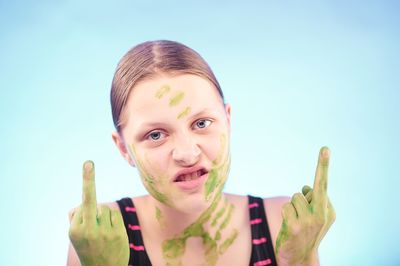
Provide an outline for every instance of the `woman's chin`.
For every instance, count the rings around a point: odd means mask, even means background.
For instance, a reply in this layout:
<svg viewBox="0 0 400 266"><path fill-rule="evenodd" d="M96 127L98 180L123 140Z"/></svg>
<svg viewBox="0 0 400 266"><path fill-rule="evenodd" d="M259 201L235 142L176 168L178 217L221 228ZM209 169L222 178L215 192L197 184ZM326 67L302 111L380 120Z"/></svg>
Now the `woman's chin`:
<svg viewBox="0 0 400 266"><path fill-rule="evenodd" d="M210 202L206 202L204 195L200 194L193 194L182 198L174 200L173 205L174 203L174 208L178 211L187 214L196 214L200 213L204 211L210 206Z"/></svg>

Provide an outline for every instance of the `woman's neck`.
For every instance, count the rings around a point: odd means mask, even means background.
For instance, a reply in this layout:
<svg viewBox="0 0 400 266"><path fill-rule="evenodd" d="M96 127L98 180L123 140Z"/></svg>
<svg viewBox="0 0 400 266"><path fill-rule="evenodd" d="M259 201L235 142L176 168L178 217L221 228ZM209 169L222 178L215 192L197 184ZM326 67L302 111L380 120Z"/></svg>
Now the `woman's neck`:
<svg viewBox="0 0 400 266"><path fill-rule="evenodd" d="M155 229L155 233L166 238L179 234L192 225L197 224L202 226L204 230L210 229L214 218L214 227L218 220L214 217L219 211L219 217L223 214L229 206L228 200L224 193L219 193L221 194L216 196L207 208L199 211L183 212L162 203L149 196L147 206L149 210L151 209L152 216L156 218L147 220L152 223L151 228Z"/></svg>
<svg viewBox="0 0 400 266"><path fill-rule="evenodd" d="M155 211L157 219L148 219L149 223L148 228L155 229L151 233L155 239L161 240L164 259L171 265L178 265L184 254L188 243L193 240L197 240L198 248L202 249L204 253L204 258L208 265L213 265L221 254L233 243L238 234L238 230L232 227L232 219L235 208L233 204L229 201L225 194L221 193L215 197L207 209L200 212L184 213L172 208L154 201L149 200L149 208L152 204Z"/></svg>

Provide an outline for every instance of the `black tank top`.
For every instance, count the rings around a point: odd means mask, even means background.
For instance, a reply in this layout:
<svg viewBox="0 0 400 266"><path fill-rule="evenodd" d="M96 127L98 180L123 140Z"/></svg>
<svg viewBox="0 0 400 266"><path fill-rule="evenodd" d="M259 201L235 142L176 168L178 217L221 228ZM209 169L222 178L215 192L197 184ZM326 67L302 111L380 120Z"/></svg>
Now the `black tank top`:
<svg viewBox="0 0 400 266"><path fill-rule="evenodd" d="M250 220L252 244L251 259L249 265L252 266L262 266L267 265L276 266L276 261L269 229L263 202L261 198L250 196L248 196ZM145 249L135 206L130 198L123 198L117 201L121 212L128 235L130 251L129 266L148 266L152 265Z"/></svg>

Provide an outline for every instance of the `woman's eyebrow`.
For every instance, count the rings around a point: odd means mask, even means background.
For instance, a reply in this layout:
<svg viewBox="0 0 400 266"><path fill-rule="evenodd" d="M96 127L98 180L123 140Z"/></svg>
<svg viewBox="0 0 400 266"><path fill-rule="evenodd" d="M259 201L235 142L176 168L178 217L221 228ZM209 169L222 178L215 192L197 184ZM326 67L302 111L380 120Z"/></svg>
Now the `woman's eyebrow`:
<svg viewBox="0 0 400 266"><path fill-rule="evenodd" d="M169 128L171 124L160 121L153 121L155 122L150 121L146 122L147 121L144 121L137 124L136 128L136 132L138 132L134 135L139 135L143 134L152 129L157 128ZM199 117L206 114L214 113L215 111L214 109L206 108L188 116L187 119L190 120L194 118Z"/></svg>
<svg viewBox="0 0 400 266"><path fill-rule="evenodd" d="M140 123L137 127L139 132L140 131L144 131L149 128L163 127L167 127L168 125L168 123L160 122L144 122Z"/></svg>
<svg viewBox="0 0 400 266"><path fill-rule="evenodd" d="M205 114L210 114L211 112L211 114L215 112L215 110L214 109L206 108L204 109L203 109L195 113L188 116L188 118L191 118L189 119L196 117L198 117Z"/></svg>

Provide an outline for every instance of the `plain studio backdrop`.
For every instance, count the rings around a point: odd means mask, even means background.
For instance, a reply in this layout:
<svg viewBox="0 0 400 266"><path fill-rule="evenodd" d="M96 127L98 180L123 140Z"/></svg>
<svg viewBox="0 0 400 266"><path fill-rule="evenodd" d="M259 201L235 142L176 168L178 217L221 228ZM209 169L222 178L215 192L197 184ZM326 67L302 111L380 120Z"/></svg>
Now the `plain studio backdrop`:
<svg viewBox="0 0 400 266"><path fill-rule="evenodd" d="M0 169L1 220L0 265L65 265L68 243L68 211L81 203L81 166L86 159L94 160L96 167L97 198L99 202L113 201L125 196L143 195L145 191L135 170L122 159L111 138L113 128L109 99L110 85L117 62L130 47L147 40L168 39L182 42L199 52L212 67L232 108L232 167L226 188L227 192L262 196L291 195L299 191L304 184L312 185L319 147L328 145L332 152L328 190L338 218L320 245L321 265L400 265L398 242L400 235L400 217L398 204L400 183L399 166L400 36L400 6L397 1L274 1L79 1L10 1L0 0L0 69L1 85L0 104L1 138Z"/></svg>

